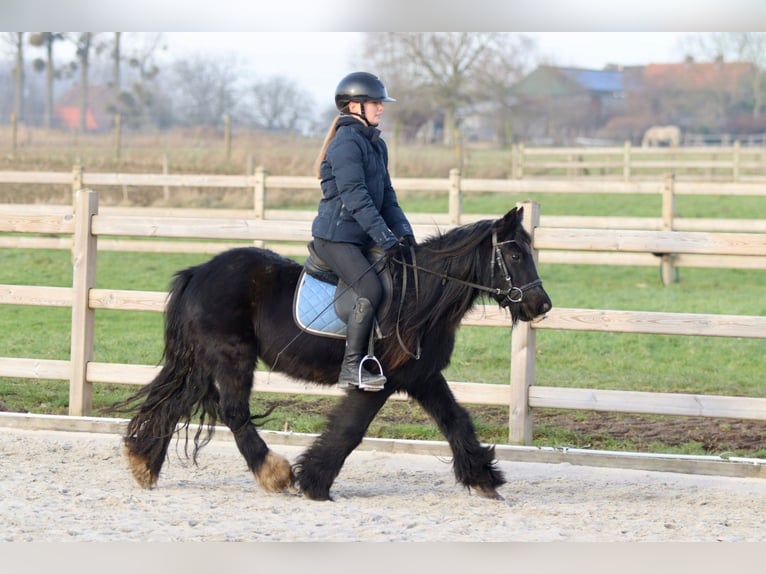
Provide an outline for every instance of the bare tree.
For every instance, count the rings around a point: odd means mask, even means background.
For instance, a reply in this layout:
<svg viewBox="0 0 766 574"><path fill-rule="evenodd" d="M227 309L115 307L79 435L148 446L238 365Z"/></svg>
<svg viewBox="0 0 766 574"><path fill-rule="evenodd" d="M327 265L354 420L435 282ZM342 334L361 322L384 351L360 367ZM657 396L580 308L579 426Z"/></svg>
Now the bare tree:
<svg viewBox="0 0 766 574"><path fill-rule="evenodd" d="M762 111L764 95L763 76L763 70L766 65L766 32L719 32L717 33L703 33L690 35L686 48L689 53L699 55L712 61L717 59L745 61L753 65L750 87L752 94L752 105L751 109L753 118L758 118Z"/></svg>
<svg viewBox="0 0 766 574"><path fill-rule="evenodd" d="M282 76L277 76L265 80L256 82L253 86L252 93L252 104L250 110L254 122L260 127L269 131L286 132L290 133L298 131L311 120L306 111L310 109L311 98L306 91L300 89L294 81Z"/></svg>
<svg viewBox="0 0 766 574"><path fill-rule="evenodd" d="M220 125L224 114L235 114L239 93L237 82L241 75L238 65L230 58L213 58L197 55L176 62L173 68L173 74L176 92L175 96L177 103L176 109L181 117L180 123L187 125L198 125L215 126Z"/></svg>
<svg viewBox="0 0 766 574"><path fill-rule="evenodd" d="M454 131L458 122L457 115L459 110L471 101L470 88L474 80L477 64L487 51L494 49L497 45L500 35L496 33L452 32L438 32L418 33L390 32L386 33L368 33L366 37L366 53L378 70L385 70L386 74L414 87L422 94L427 90L432 100L443 112L443 144L450 145L453 141Z"/></svg>
<svg viewBox="0 0 766 574"><path fill-rule="evenodd" d="M536 42L530 37L517 34L505 33L498 37L493 49L485 51L477 62L473 100L477 102L485 102L490 108L499 143L503 146L510 144L513 138L512 112L515 99L512 95L512 87L527 73L533 68L536 58Z"/></svg>
<svg viewBox="0 0 766 574"><path fill-rule="evenodd" d="M129 86L122 89L118 92L113 111L120 113L127 124L137 128L150 121L160 122L155 116L156 108L156 86L154 81L160 71L156 63L156 58L159 52L165 49L162 33L127 33L122 36L121 59L129 64L127 74L131 79ZM121 84L126 83L120 80Z"/></svg>
<svg viewBox="0 0 766 574"><path fill-rule="evenodd" d="M129 66L138 72L141 83L145 84L156 77L159 72L159 69L156 63L156 58L159 52L165 50L164 37L162 33L141 33L137 34L132 34L128 36L125 49L126 58Z"/></svg>
<svg viewBox="0 0 766 574"><path fill-rule="evenodd" d="M44 114L44 126L49 129L52 129L54 83L54 79L57 75L54 63L54 43L65 38L64 33L50 32L39 32L31 35L29 41L30 45L37 47L44 47L46 54L45 60L37 58L33 64L35 71L46 70L46 90Z"/></svg>
<svg viewBox="0 0 766 574"><path fill-rule="evenodd" d="M116 100L119 95L121 90L121 46L122 32L114 32L113 51L112 49L113 73L112 86Z"/></svg>
<svg viewBox="0 0 766 574"><path fill-rule="evenodd" d="M80 106L79 129L81 133L85 133L87 129L88 94L89 80L89 74L91 59L91 50L93 46L94 37L96 33L90 32L81 32L71 38L75 45L76 49L77 64L80 74Z"/></svg>
<svg viewBox="0 0 766 574"><path fill-rule="evenodd" d="M13 71L14 83L14 110L17 120L22 121L24 109L23 103L24 97L24 59L23 42L25 32L3 32L3 38L6 43L13 47L15 58L15 63Z"/></svg>

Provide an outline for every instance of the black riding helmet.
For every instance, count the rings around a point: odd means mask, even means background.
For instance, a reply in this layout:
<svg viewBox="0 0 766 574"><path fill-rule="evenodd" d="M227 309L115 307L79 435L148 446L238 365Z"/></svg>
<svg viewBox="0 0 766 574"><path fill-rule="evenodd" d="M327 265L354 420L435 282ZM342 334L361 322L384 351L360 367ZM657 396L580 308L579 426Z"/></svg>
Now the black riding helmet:
<svg viewBox="0 0 766 574"><path fill-rule="evenodd" d="M396 100L388 96L385 86L379 78L371 73L363 72L355 72L347 75L340 81L336 89L335 96L335 100L336 106L339 111L343 111L350 102L363 102L370 101L395 102Z"/></svg>

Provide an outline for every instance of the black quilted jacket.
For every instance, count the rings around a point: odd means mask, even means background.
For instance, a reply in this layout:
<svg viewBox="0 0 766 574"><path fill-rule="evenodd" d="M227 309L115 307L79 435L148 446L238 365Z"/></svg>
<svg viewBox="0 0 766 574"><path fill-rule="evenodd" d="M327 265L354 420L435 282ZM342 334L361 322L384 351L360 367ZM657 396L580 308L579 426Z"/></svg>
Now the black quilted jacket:
<svg viewBox="0 0 766 574"><path fill-rule="evenodd" d="M312 227L313 236L332 241L353 243L365 247L371 247L374 243L385 249L394 246L400 237L413 234L412 228L399 204L387 170L388 154L385 142L381 139L379 129L365 125L353 117L343 117L339 120L335 137L330 144L320 169L322 196Z"/></svg>

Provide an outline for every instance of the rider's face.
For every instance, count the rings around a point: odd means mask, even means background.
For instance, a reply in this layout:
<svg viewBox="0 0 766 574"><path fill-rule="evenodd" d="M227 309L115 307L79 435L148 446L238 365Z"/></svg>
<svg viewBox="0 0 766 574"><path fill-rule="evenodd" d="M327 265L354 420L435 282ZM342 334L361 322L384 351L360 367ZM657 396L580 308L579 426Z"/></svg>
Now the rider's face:
<svg viewBox="0 0 766 574"><path fill-rule="evenodd" d="M376 101L376 102L368 101L363 103L355 102L350 102L349 109L351 113L362 115L362 105L364 105L364 117L366 118L369 125L376 126L380 123L384 109L383 102Z"/></svg>

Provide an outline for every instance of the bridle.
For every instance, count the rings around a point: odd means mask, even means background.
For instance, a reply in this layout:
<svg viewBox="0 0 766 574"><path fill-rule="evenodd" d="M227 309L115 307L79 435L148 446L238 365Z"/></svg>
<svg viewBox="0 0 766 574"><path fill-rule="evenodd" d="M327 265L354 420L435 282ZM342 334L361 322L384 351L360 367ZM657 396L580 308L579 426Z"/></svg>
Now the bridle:
<svg viewBox="0 0 766 574"><path fill-rule="evenodd" d="M497 242L497 236L495 231L492 232L492 241L494 258L492 268L492 281L494 281L494 276L495 264L504 273L504 277L509 289L504 291L498 288L489 290L497 295L505 295L509 302L513 303L517 303L521 302L525 291L537 286L542 285L542 279L538 279L520 286L514 286L511 275L501 251L500 246L509 243L518 243L513 239L501 242Z"/></svg>
<svg viewBox="0 0 766 574"><path fill-rule="evenodd" d="M542 280L538 278L521 286L514 285L512 277L501 251L500 246L511 243L518 243L515 239L498 242L496 233L493 229L492 236L492 245L493 257L491 269L491 282L494 282L495 266L502 272L507 285L507 289L487 286L448 275L446 271L440 272L421 267L416 263L414 249L411 248L412 263L396 260L399 263L414 270L416 281L416 298L417 296L417 270L440 277L444 281L451 281L487 293L498 296L504 296L511 303L519 303L523 300L524 292L532 288L542 285Z"/></svg>
<svg viewBox="0 0 766 574"><path fill-rule="evenodd" d="M412 268L415 286L415 296L417 302L419 289L418 284L418 275L419 271L442 278L442 283L449 281L473 288L483 292L498 296L506 297L500 301L501 307L506 298L509 303L520 303L523 299L525 291L541 285L543 281L539 278L520 286L514 285L512 277L501 251L500 246L511 243L519 243L514 239L497 242L497 232L492 230L492 247L493 255L491 267L491 282L494 283L495 266L502 272L507 285L507 289L487 286L448 275L446 271L440 272L421 267L417 264L414 247L410 246L411 263L404 258L394 260L405 268L402 278L402 287L396 324L396 334L400 346L408 355L416 360L420 358L420 338L418 337L416 353L413 353L407 349L399 333L399 324L406 294L407 276L406 268Z"/></svg>

